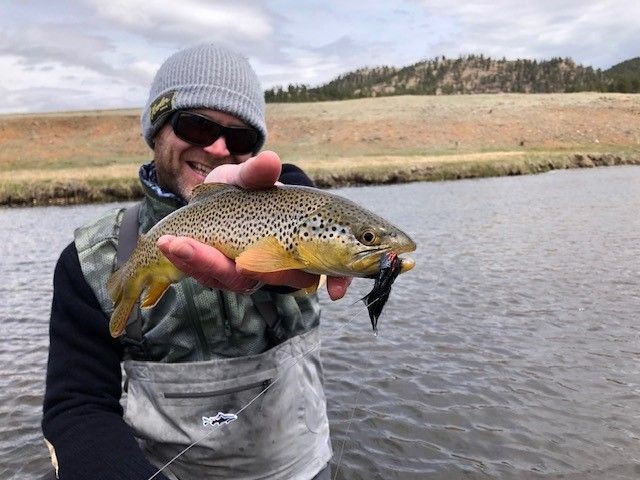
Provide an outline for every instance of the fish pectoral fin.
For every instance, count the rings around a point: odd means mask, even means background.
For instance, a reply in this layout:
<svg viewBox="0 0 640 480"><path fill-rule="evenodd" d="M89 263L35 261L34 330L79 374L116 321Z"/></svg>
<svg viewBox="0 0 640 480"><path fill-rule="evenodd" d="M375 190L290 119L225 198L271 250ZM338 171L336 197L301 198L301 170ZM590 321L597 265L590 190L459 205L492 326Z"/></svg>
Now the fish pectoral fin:
<svg viewBox="0 0 640 480"><path fill-rule="evenodd" d="M164 294L171 284L171 282L165 279L158 279L149 284L144 293L144 296L142 297L140 306L143 308L149 308L154 306L160 299Z"/></svg>
<svg viewBox="0 0 640 480"><path fill-rule="evenodd" d="M275 237L271 236L262 239L245 250L239 255L235 259L236 264L241 268L248 271L265 273L285 270L298 269L304 269L306 264L292 256L280 243Z"/></svg>

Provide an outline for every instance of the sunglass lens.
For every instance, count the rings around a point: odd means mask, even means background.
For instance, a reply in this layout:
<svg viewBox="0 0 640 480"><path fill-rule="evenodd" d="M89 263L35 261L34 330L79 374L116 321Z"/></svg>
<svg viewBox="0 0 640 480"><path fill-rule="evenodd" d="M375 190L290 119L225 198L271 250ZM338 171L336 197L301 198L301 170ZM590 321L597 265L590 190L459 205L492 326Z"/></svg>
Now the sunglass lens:
<svg viewBox="0 0 640 480"><path fill-rule="evenodd" d="M225 133L225 141L230 152L241 154L249 153L253 151L258 141L258 135L255 130L246 128L233 128L227 130Z"/></svg>
<svg viewBox="0 0 640 480"><path fill-rule="evenodd" d="M178 115L174 124L174 132L182 139L197 146L207 146L214 142L220 135L220 128L214 123L203 117L182 112L181 111Z"/></svg>
<svg viewBox="0 0 640 480"><path fill-rule="evenodd" d="M172 122L174 133L183 140L194 145L204 147L210 145L223 135L228 149L231 153L238 154L243 154L252 152L257 144L258 140L258 132L252 128L236 127L224 127L209 119L200 115L179 111L176 115Z"/></svg>

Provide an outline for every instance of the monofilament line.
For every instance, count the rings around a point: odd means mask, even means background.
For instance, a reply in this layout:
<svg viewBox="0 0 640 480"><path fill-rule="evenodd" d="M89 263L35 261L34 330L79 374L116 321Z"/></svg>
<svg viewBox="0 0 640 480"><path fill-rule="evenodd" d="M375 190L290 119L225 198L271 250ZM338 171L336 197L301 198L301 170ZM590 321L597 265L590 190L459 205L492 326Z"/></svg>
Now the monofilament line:
<svg viewBox="0 0 640 480"><path fill-rule="evenodd" d="M362 389L362 384L361 384L355 398L354 404L348 424L346 434L345 432L345 437L342 442L339 455L338 460L336 467L336 471L334 473L333 480L336 480L340 466L344 449L344 447L349 436L352 421L354 417L356 409L358 405L358 401L359 395Z"/></svg>
<svg viewBox="0 0 640 480"><path fill-rule="evenodd" d="M239 410L234 414L237 416L247 408L273 386L277 382L278 382L287 371L293 367L302 359L314 351L320 346L320 342L318 342L306 352L299 356L294 358L294 362L283 370L281 374L276 377L272 382ZM213 433L213 425L212 428L205 434L186 447L166 463L147 480L151 480L159 474L176 460L190 449L205 439ZM339 333L347 327L362 311L358 311L349 320L339 327L338 327L334 333ZM379 300L377 299L365 305L366 308Z"/></svg>

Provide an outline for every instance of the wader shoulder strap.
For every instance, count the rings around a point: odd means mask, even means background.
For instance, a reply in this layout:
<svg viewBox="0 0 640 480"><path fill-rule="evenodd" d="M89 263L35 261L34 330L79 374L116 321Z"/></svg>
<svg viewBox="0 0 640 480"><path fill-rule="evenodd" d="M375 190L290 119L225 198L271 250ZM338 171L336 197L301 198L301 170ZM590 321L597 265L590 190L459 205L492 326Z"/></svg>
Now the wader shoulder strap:
<svg viewBox="0 0 640 480"><path fill-rule="evenodd" d="M137 243L139 223L138 214L142 203L138 203L135 205L126 209L120 226L116 256L116 269L120 268L125 263L132 253Z"/></svg>
<svg viewBox="0 0 640 480"><path fill-rule="evenodd" d="M138 203L125 210L122 221L120 225L116 255L116 269L120 268L128 259L133 252L137 243L139 224L138 214L142 203ZM137 309L134 309L132 318L127 325L125 334L123 340L130 348L137 350L137 355L145 355L142 333L142 319Z"/></svg>

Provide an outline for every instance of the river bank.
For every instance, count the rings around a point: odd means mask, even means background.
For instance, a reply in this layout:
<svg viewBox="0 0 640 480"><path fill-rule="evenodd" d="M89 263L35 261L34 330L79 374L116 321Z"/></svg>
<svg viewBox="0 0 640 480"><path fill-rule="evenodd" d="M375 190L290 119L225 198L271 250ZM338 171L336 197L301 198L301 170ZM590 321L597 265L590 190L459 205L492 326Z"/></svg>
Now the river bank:
<svg viewBox="0 0 640 480"><path fill-rule="evenodd" d="M581 153L569 154L525 154L517 152L498 152L434 158L395 158L385 157L365 165L349 165L347 159L343 159L347 165L338 168L310 166L307 170L317 186L325 189L353 186L395 184L422 181L435 181L534 174L555 170L623 165L640 165L640 154ZM23 175L16 175L19 179L14 188L5 188L0 194L0 206L10 207L15 206L66 205L136 200L142 197L142 191L134 171L129 176L122 178L103 178L102 181L49 179L43 182L31 181Z"/></svg>
<svg viewBox="0 0 640 480"><path fill-rule="evenodd" d="M527 94L446 96L408 96L300 104L268 104L267 109L269 136L265 147L279 153L283 161L300 165L321 188L530 174L559 169L615 165L640 164L640 95L625 94L577 93L540 95ZM11 206L89 203L137 199L142 194L136 177L139 165L150 160L150 152L139 133L139 110L113 110L0 116L0 206Z"/></svg>

